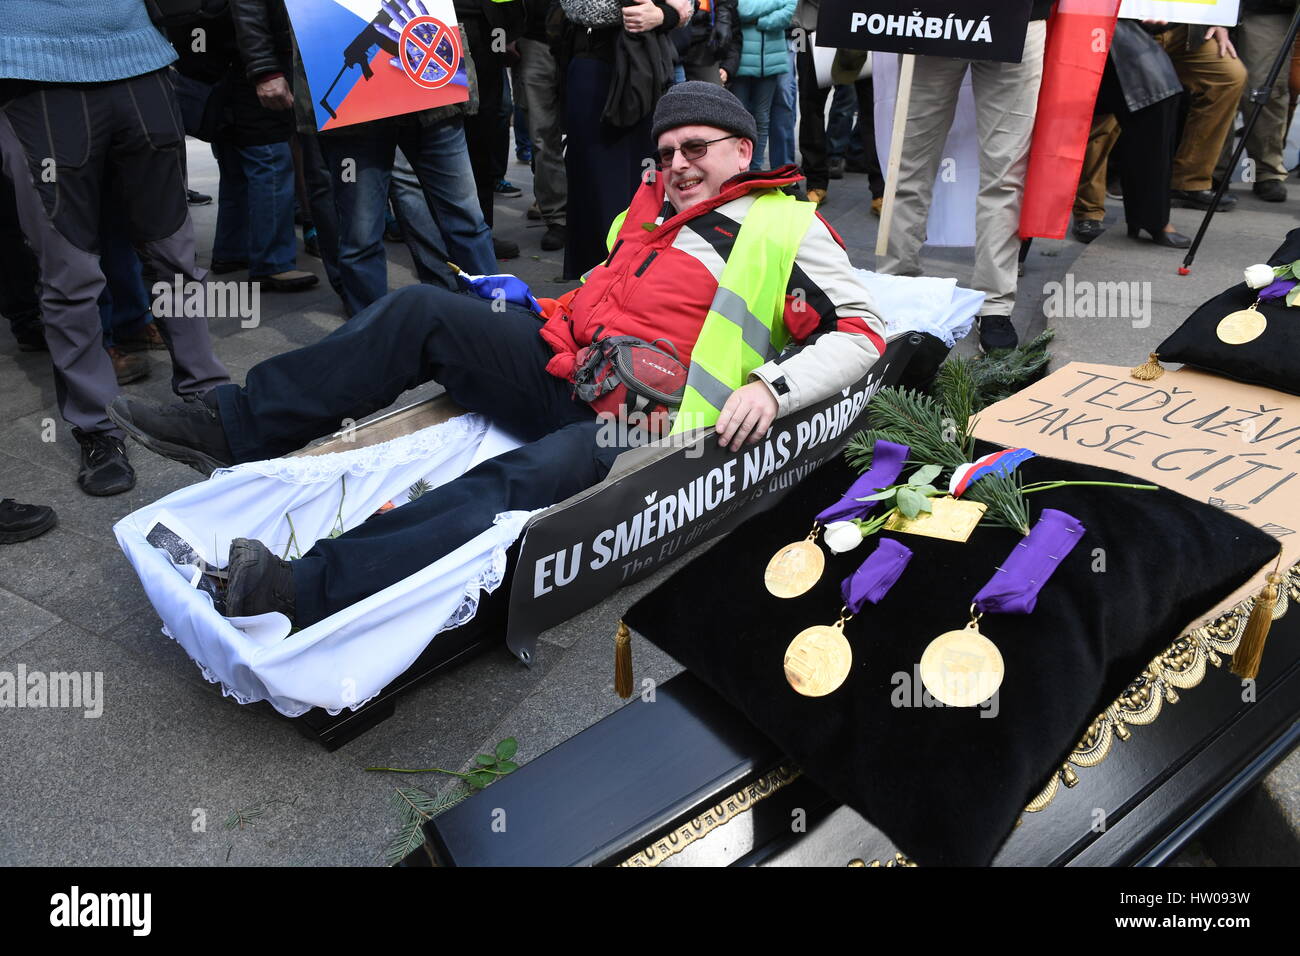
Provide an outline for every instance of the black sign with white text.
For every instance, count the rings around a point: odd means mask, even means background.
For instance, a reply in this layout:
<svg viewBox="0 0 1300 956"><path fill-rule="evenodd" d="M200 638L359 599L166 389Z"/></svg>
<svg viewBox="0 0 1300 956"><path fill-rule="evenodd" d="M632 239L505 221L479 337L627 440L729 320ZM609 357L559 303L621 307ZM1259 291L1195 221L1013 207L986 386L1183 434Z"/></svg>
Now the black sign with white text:
<svg viewBox="0 0 1300 956"><path fill-rule="evenodd" d="M841 449L854 433L864 427L863 413L872 394L900 378L920 336L907 336L890 343L885 356L859 382L815 405L776 421L763 441L734 453L719 445L713 433L592 490L587 497L538 516L527 526L511 588L507 642L512 652L528 663L538 634L591 607L618 590L775 503L800 480Z"/></svg>
<svg viewBox="0 0 1300 956"><path fill-rule="evenodd" d="M1017 63L1021 61L1032 0L1000 0L995 4L970 0L863 0L822 0L815 40L817 46Z"/></svg>

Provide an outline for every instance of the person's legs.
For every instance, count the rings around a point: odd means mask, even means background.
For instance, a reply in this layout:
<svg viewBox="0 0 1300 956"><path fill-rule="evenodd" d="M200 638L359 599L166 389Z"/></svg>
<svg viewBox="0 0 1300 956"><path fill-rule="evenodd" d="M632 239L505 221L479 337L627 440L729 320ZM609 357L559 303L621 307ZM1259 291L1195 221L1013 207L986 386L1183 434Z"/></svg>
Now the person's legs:
<svg viewBox="0 0 1300 956"><path fill-rule="evenodd" d="M842 160L847 155L857 104L856 92L850 84L834 85L831 100L830 115L826 122L826 150L828 159L838 158Z"/></svg>
<svg viewBox="0 0 1300 956"><path fill-rule="evenodd" d="M516 449L486 461L459 477L338 537L319 540L305 555L291 562L296 624L304 628L430 565L491 526L496 516L506 511L545 508L601 481L621 449L600 445L601 427L588 410L588 419L573 422Z"/></svg>
<svg viewBox="0 0 1300 956"><path fill-rule="evenodd" d="M455 291L458 287L455 276L448 263L449 257L441 232L433 218L424 192L404 153L398 149L390 181L390 196L395 214L400 224L404 242L410 252L420 282L439 286Z"/></svg>
<svg viewBox="0 0 1300 956"><path fill-rule="evenodd" d="M893 221L886 254L877 257L876 271L890 275L918 276L922 274L919 254L926 237L926 228L935 180L941 158L941 152L953 119L960 87L969 61L925 56L916 56L912 89L894 204Z"/></svg>
<svg viewBox="0 0 1300 956"><path fill-rule="evenodd" d="M813 58L807 43L797 56L797 66L799 97L799 144L801 156L801 168L806 178L806 189L827 190L829 181L825 120L825 106L828 90L818 89Z"/></svg>
<svg viewBox="0 0 1300 956"><path fill-rule="evenodd" d="M293 220L295 199L292 153L288 144L284 142L239 148L238 150L247 183L249 234L249 276L254 279L296 269L296 243Z"/></svg>
<svg viewBox="0 0 1300 956"><path fill-rule="evenodd" d="M776 77L776 83L770 112L769 139L769 165L774 169L785 165L794 164L796 160L795 145L796 103L798 95L796 56L793 46L788 43L787 57L788 71Z"/></svg>
<svg viewBox="0 0 1300 956"><path fill-rule="evenodd" d="M868 77L855 82L858 106L858 116L855 126L855 132L860 140L862 164L868 177L868 184L873 200L880 200L884 193L884 181L876 146L874 118L874 90L872 78ZM853 154L851 149L848 171L857 172L853 165Z"/></svg>
<svg viewBox="0 0 1300 956"><path fill-rule="evenodd" d="M39 284L40 277L36 259L26 242L19 221L11 173L5 165L6 157L0 151L0 192L0 262L5 263L0 270L0 313L10 322L11 330L21 349L27 351L41 350L45 347L40 315Z"/></svg>
<svg viewBox="0 0 1300 956"><path fill-rule="evenodd" d="M269 358L250 369L244 387L217 390L222 423L236 462L278 456L387 406L405 390L435 379L461 407L484 414L521 439L534 440L561 424L591 413L588 407L571 399L569 385L544 371L551 352L539 336L536 316L516 308L497 313L487 300L418 284L398 290L377 302L315 344Z"/></svg>
<svg viewBox="0 0 1300 956"><path fill-rule="evenodd" d="M248 264L250 236L248 183L238 147L229 142L217 141L211 145L219 169L219 187L217 203L217 220L213 239L212 260L223 272L226 264Z"/></svg>
<svg viewBox="0 0 1300 956"><path fill-rule="evenodd" d="M470 274L490 274L496 271L496 262L489 225L480 213L476 202L475 181L461 120L454 118L427 125L405 124L398 127L398 142L420 181L431 213L445 241L452 262Z"/></svg>
<svg viewBox="0 0 1300 956"><path fill-rule="evenodd" d="M339 246L338 221L330 176L316 134L297 134L302 158L302 170L312 222L316 229L319 249L328 280L332 288L342 296L343 284L338 262Z"/></svg>
<svg viewBox="0 0 1300 956"><path fill-rule="evenodd" d="M981 316L1010 316L1014 308L1018 269L1020 211L1042 70L1046 30L1044 21L1030 22L1020 64L982 62L972 63L972 85L976 105L981 157L976 219L977 236L972 287L986 294Z"/></svg>
<svg viewBox="0 0 1300 956"><path fill-rule="evenodd" d="M1112 149L1119 136L1119 126L1112 114L1095 114L1087 145L1078 190L1073 208L1073 216L1077 219L1100 221L1105 217L1105 198L1108 159Z"/></svg>
<svg viewBox="0 0 1300 956"><path fill-rule="evenodd" d="M776 84L780 77L762 77L742 76L737 79L733 91L755 119L757 134L750 170L766 169L767 144L769 133L772 101L776 90Z"/></svg>
<svg viewBox="0 0 1300 956"><path fill-rule="evenodd" d="M463 153L468 150L467 163L476 192L482 218L490 232L493 221L493 204L495 196L496 170L503 82L504 54L496 51L486 21L481 17L467 17L460 21L468 42L468 51L475 67L479 104L477 113L463 120ZM407 150L408 157L418 171L419 165L414 150ZM465 269L473 271L470 267L456 260ZM451 252L456 256L457 250L452 247Z"/></svg>
<svg viewBox="0 0 1300 956"><path fill-rule="evenodd" d="M397 136L395 120L367 124L363 135L344 130L316 137L330 175L338 228L338 263L345 306L354 315L386 294L388 283L386 255L383 244L384 213Z"/></svg>
<svg viewBox="0 0 1300 956"><path fill-rule="evenodd" d="M1288 173L1282 156L1285 139L1289 97L1287 70L1282 70L1269 92L1269 97L1247 139L1246 152L1254 160L1256 189L1260 183L1285 180ZM1285 14L1255 13L1247 11L1236 31L1236 46L1249 74L1247 89L1264 86L1270 69L1289 27L1290 16ZM1248 117L1254 105L1243 101L1242 108Z"/></svg>
<svg viewBox="0 0 1300 956"><path fill-rule="evenodd" d="M532 142L535 194L542 219L548 226L565 227L567 186L565 178L563 135L560 112L558 68L548 46L543 42L523 38L518 41L521 59L517 72L521 74L528 106L529 134Z"/></svg>
<svg viewBox="0 0 1300 956"><path fill-rule="evenodd" d="M1215 165L1232 125L1247 78L1247 71L1239 60L1219 55L1217 42L1213 40L1194 41L1188 50L1188 35L1204 37L1205 27L1178 26L1159 36L1160 41L1168 53L1189 96L1189 108L1174 161L1171 188L1178 191L1196 192L1210 189Z"/></svg>

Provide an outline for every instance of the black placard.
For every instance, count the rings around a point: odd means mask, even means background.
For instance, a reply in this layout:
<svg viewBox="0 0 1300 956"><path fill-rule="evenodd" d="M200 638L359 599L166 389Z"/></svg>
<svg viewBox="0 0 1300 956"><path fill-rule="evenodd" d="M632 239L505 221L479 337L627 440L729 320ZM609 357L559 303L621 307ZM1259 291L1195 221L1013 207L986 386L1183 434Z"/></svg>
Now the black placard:
<svg viewBox="0 0 1300 956"><path fill-rule="evenodd" d="M1017 63L1021 61L1032 0L1000 0L995 4L970 0L863 0L822 0L814 42L819 46Z"/></svg>
<svg viewBox="0 0 1300 956"><path fill-rule="evenodd" d="M807 474L842 449L848 438L863 427L863 413L870 398L880 387L898 381L916 344L904 338L891 343L885 356L855 385L793 415L776 421L765 440L736 453L721 447L712 434L590 492L587 497L537 517L527 526L511 590L507 644L525 662L530 659L537 635L591 607L621 587L642 578L701 543L729 530L742 520L773 505Z"/></svg>

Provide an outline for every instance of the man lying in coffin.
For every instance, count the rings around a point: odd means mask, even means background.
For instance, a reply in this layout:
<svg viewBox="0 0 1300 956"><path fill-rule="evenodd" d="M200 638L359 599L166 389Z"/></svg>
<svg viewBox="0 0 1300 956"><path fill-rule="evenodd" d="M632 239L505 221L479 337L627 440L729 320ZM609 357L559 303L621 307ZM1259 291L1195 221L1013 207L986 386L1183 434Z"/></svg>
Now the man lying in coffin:
<svg viewBox="0 0 1300 956"><path fill-rule="evenodd" d="M720 442L733 450L760 440L776 418L818 401L858 380L884 352L883 326L836 233L805 203L782 191L802 178L795 167L748 173L756 132L755 121L733 94L705 81L677 85L660 100L653 118L659 173L647 176L611 235L610 254L575 291L545 305L541 318L531 309L421 285L404 288L381 299L316 344L276 356L250 369L244 386L218 386L200 399L161 408L122 396L109 407L109 416L145 447L208 474L217 467L276 457L390 404L405 390L434 379L464 408L484 415L524 443L407 504L372 518L337 538L320 540L299 559L284 562L257 540L235 538L228 559L227 615L240 616L280 611L304 628L418 571L480 534L502 512L547 507L601 481L623 447L597 414L659 401L674 383L682 396L677 424L716 425ZM638 369L663 378L654 389L641 387Z"/></svg>

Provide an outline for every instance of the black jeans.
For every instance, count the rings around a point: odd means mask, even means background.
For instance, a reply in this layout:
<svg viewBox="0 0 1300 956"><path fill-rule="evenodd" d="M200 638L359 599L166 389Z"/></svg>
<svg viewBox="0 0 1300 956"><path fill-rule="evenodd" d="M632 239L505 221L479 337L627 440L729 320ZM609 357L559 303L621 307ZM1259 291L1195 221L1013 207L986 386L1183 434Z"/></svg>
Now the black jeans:
<svg viewBox="0 0 1300 956"><path fill-rule="evenodd" d="M526 309L510 306L498 313L487 300L423 285L407 287L383 297L316 344L271 358L250 369L244 387L228 386L217 390L222 421L237 462L279 456L341 426L344 419L359 419L392 403L403 391L435 379L460 406L483 415L528 444L482 463L461 476L334 539L323 539L293 564L297 624L307 626L422 569L476 536L501 512L547 507L602 480L622 447L601 443L602 431L590 407L572 398L569 385L544 370L552 352L538 335L539 319Z"/></svg>

